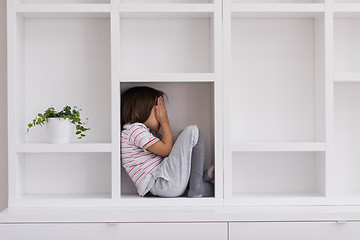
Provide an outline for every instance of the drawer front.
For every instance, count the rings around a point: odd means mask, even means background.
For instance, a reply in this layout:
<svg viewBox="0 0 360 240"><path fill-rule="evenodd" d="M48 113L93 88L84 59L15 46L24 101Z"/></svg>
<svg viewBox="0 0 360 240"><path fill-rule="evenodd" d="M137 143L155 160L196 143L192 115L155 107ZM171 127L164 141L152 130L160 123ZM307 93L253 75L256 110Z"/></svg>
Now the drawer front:
<svg viewBox="0 0 360 240"><path fill-rule="evenodd" d="M64 223L55 224L49 223L42 224L0 224L0 240L41 240L45 239L58 240L72 240L79 239L94 240L105 239L116 240L117 229L105 223L76 223L72 224Z"/></svg>
<svg viewBox="0 0 360 240"><path fill-rule="evenodd" d="M319 240L323 239L330 240L356 240L360 239L360 222L354 222L341 223L333 222L245 222L241 223L229 223L229 240L267 240L271 239L282 240Z"/></svg>
<svg viewBox="0 0 360 240"><path fill-rule="evenodd" d="M44 239L59 240L77 240L81 239L92 240L142 240L147 239L162 240L166 240L170 239L175 240L192 239L196 240L200 239L215 240L227 240L227 223L121 223L117 224L95 223L46 223L42 224L0 224L0 240L40 240Z"/></svg>
<svg viewBox="0 0 360 240"><path fill-rule="evenodd" d="M201 239L212 240L227 240L227 223L131 223L127 224L120 224L121 229L120 240L129 240L127 239L136 240L152 239L157 240L193 240L191 239L197 240Z"/></svg>

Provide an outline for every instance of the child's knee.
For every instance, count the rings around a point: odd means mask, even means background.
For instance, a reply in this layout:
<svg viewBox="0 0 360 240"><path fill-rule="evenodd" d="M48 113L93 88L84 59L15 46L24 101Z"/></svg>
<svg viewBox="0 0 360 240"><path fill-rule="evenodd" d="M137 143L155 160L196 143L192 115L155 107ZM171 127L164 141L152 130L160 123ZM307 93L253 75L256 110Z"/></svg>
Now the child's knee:
<svg viewBox="0 0 360 240"><path fill-rule="evenodd" d="M197 126L195 125L189 125L191 126L187 126L183 131L185 135L186 134L190 136L190 137L195 139L195 141L196 143L199 137L200 133L200 132Z"/></svg>

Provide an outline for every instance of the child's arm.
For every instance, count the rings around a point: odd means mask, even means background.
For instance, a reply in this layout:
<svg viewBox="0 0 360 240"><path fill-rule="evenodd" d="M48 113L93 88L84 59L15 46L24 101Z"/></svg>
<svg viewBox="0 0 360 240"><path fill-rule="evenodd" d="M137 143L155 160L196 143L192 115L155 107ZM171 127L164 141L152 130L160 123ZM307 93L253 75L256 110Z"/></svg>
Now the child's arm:
<svg viewBox="0 0 360 240"><path fill-rule="evenodd" d="M170 153L172 149L173 145L173 138L167 114L167 111L164 103L164 99L160 96L157 101L157 106L155 106L155 114L156 118L160 125L162 130L162 139L158 141L154 144L147 148L147 150L156 154L163 157L167 157Z"/></svg>

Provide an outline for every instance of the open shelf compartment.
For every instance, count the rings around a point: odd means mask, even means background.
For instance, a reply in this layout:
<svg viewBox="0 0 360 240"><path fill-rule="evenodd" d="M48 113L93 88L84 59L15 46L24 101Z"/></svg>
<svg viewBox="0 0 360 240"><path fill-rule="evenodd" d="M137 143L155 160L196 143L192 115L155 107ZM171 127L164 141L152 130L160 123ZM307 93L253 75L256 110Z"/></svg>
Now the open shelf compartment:
<svg viewBox="0 0 360 240"><path fill-rule="evenodd" d="M45 153L19 153L17 156L18 174L17 187L17 198L21 200L36 199L111 199L111 157L110 153L59 153L55 154Z"/></svg>
<svg viewBox="0 0 360 240"><path fill-rule="evenodd" d="M359 169L360 165L359 159L360 153L359 147L360 139L360 128L359 124L360 118L360 84L343 84L337 83L334 88L334 120L335 144L333 173L334 175L334 188L335 194L345 196L347 195L360 196L360 177L357 170Z"/></svg>
<svg viewBox="0 0 360 240"><path fill-rule="evenodd" d="M126 75L176 73L214 73L213 67L214 63L213 54L214 33L213 28L213 13L191 13L175 13L169 18L168 13L142 13L140 18L136 13L120 13L120 28L121 55L120 66L120 73Z"/></svg>
<svg viewBox="0 0 360 240"><path fill-rule="evenodd" d="M325 54L323 32L317 30L324 28L324 15L315 17L303 18L240 18L232 16L232 44L231 119L232 142L325 142L325 68L324 64Z"/></svg>
<svg viewBox="0 0 360 240"><path fill-rule="evenodd" d="M325 196L325 174L324 170L325 162L325 152L242 152L240 153L233 153L232 168L232 196L234 200L238 199L255 198L261 199L276 198L304 198Z"/></svg>
<svg viewBox="0 0 360 240"><path fill-rule="evenodd" d="M140 86L147 86L164 91L169 99L165 102L174 139L176 139L180 132L186 127L190 125L197 125L201 132L203 133L205 142L205 160L204 169L205 169L214 163L216 168L215 150L216 152L215 143L214 116L214 106L213 83L162 83L159 82L155 83L121 83L120 86L122 92L131 87ZM121 177L121 192L122 198L127 198L137 196L137 192L134 184L130 179L126 172L122 168Z"/></svg>
<svg viewBox="0 0 360 240"><path fill-rule="evenodd" d="M39 18L31 19L18 17L17 24L18 29L16 86L15 92L17 106L16 115L17 143L39 143L47 141L45 127L35 127L26 134L27 125L39 114L52 105L58 112L67 105L75 106L84 110L81 112L82 120L89 119L86 126L92 128L80 142L111 142L111 119L110 108L111 104L110 69L110 19L45 19ZM38 94L41 87L41 95Z"/></svg>

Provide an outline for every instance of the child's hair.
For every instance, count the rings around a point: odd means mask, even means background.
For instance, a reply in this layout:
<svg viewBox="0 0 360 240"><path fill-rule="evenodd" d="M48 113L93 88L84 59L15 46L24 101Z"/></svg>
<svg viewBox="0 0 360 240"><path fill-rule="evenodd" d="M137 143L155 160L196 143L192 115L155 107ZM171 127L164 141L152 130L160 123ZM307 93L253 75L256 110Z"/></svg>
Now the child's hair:
<svg viewBox="0 0 360 240"><path fill-rule="evenodd" d="M121 128L127 123L133 123L138 122L142 123L146 121L149 117L151 113L152 108L157 104L157 98L161 96L162 97L166 96L162 91L149 87L143 86L138 87L134 87L127 90L121 95Z"/></svg>

